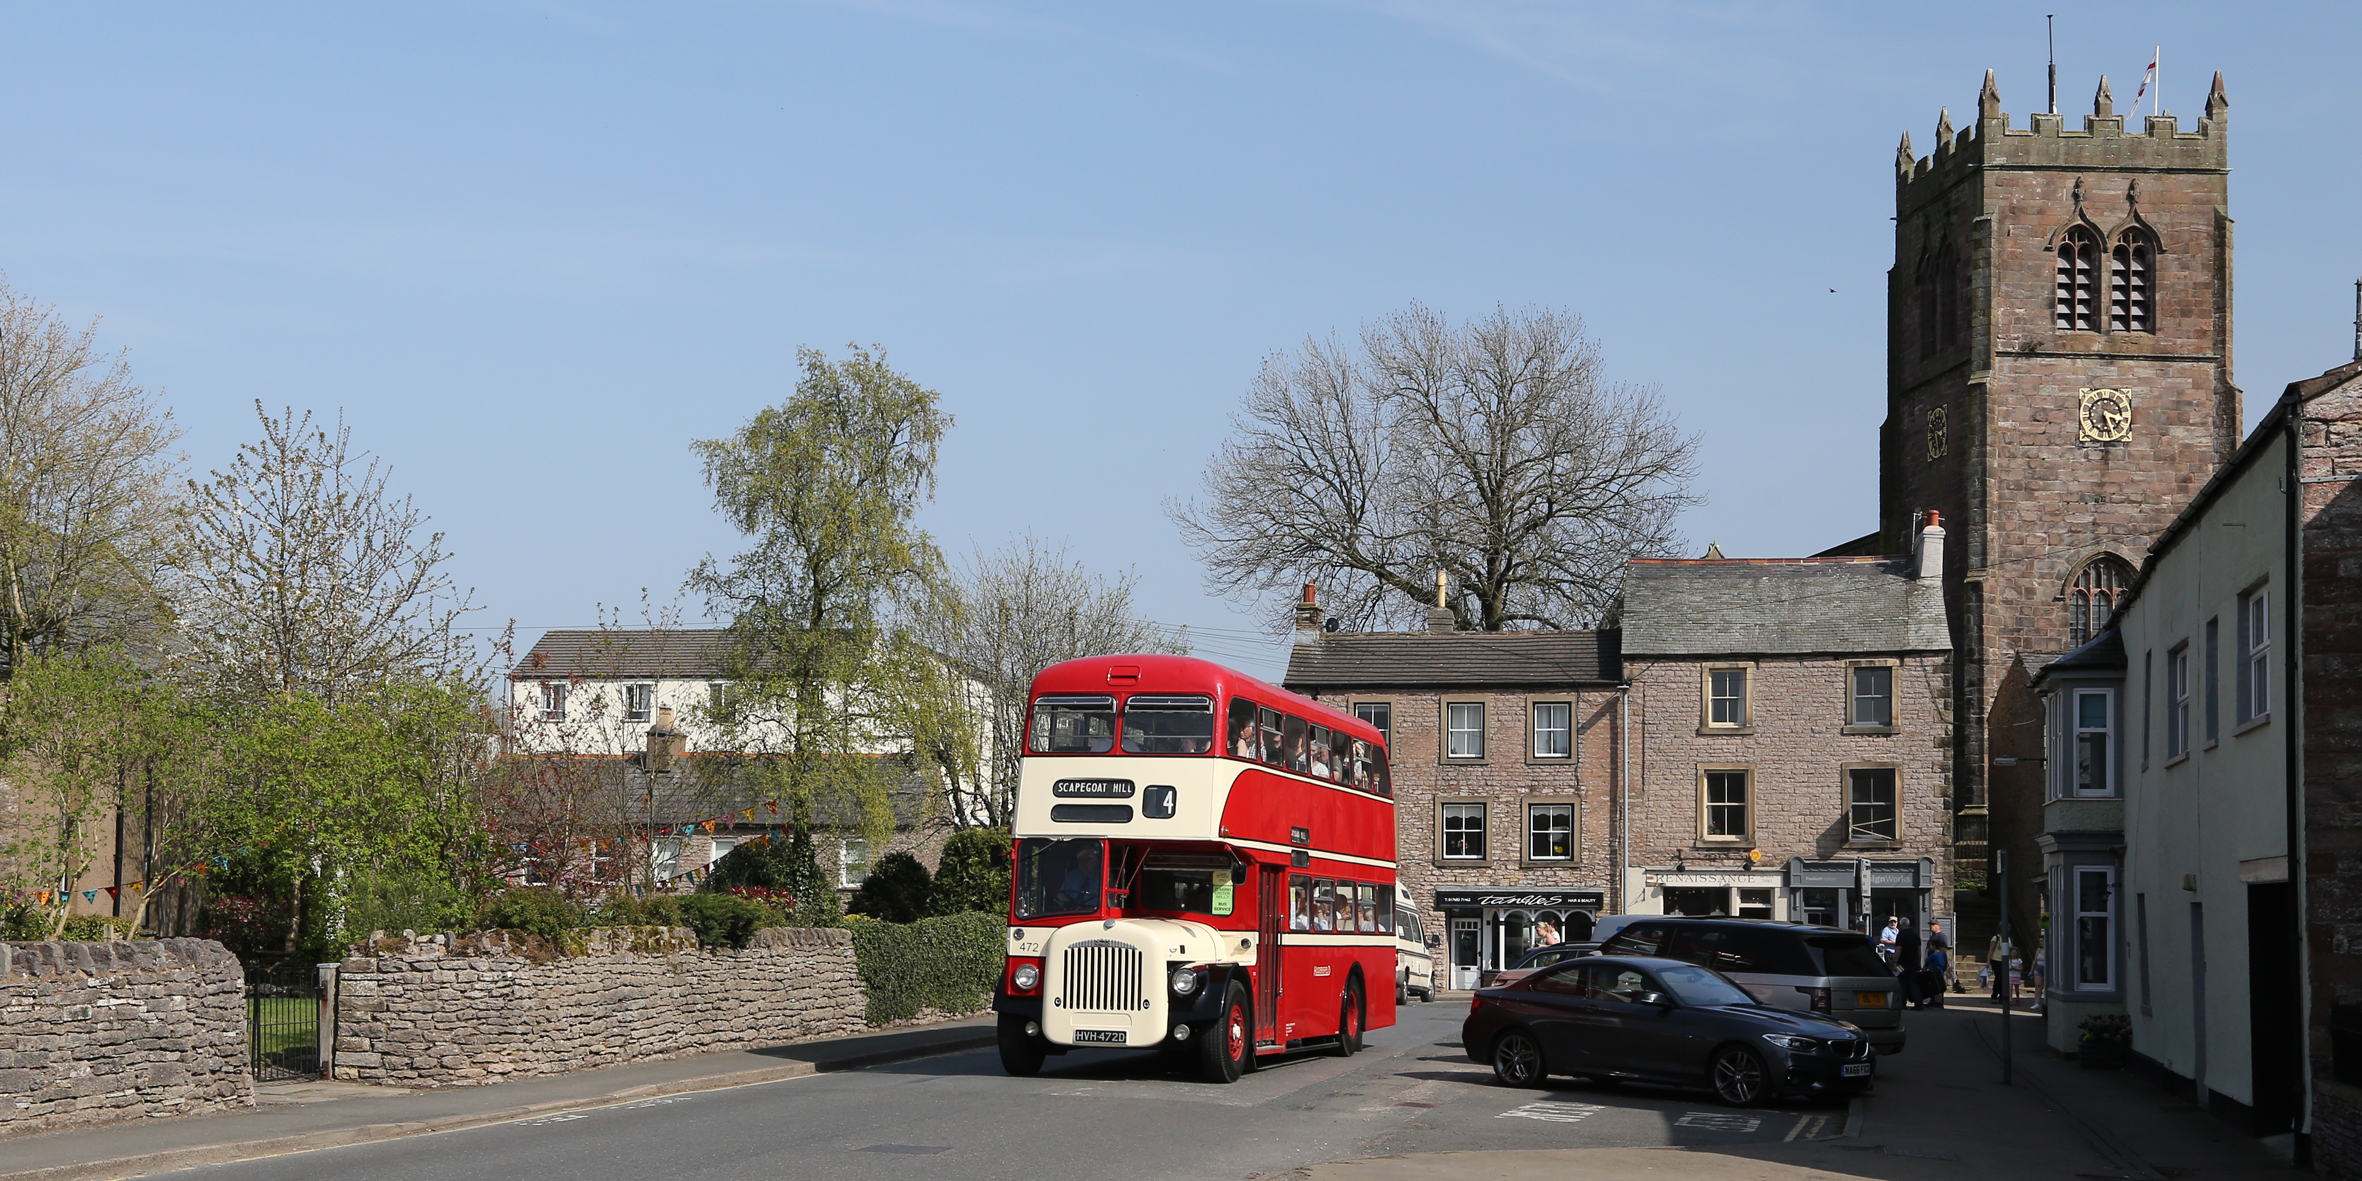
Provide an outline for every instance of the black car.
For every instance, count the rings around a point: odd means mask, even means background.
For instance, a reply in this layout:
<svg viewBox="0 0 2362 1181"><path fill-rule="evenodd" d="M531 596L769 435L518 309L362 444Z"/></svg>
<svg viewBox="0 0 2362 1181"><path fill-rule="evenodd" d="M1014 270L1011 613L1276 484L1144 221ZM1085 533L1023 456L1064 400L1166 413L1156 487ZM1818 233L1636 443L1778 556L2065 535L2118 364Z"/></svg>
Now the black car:
<svg viewBox="0 0 2362 1181"><path fill-rule="evenodd" d="M1724 1102L1742 1106L1764 1103L1784 1093L1841 1100L1868 1086L1875 1062L1871 1043L1851 1023L1761 1005L1732 981L1712 969L1669 959L1593 955L1543 970L1507 985L1478 992L1463 1028L1463 1044L1473 1060L1491 1065L1500 1081L1513 1086L1538 1087L1553 1073L1599 1082L1631 1081L1711 1088Z"/></svg>
<svg viewBox="0 0 2362 1181"><path fill-rule="evenodd" d="M1564 942L1530 949L1505 968L1485 970L1480 977L1479 988L1489 988L1508 983L1546 967L1573 959L1599 953L1600 944L1593 942Z"/></svg>

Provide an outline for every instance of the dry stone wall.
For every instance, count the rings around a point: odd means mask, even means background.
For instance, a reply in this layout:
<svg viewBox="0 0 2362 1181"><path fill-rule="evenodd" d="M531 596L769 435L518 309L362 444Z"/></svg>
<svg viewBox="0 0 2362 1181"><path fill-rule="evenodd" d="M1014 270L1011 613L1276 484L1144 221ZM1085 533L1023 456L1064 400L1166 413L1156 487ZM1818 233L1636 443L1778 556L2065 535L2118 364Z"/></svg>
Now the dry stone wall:
<svg viewBox="0 0 2362 1181"><path fill-rule="evenodd" d="M771 928L757 932L746 950L699 950L694 934L678 927L590 930L580 954L553 956L546 944L512 933L376 938L342 965L334 1073L341 1079L406 1086L472 1085L749 1046L772 1045L863 1031L865 1004L850 931Z"/></svg>
<svg viewBox="0 0 2362 1181"><path fill-rule="evenodd" d="M143 1117L203 1113L252 1104L241 964L220 943L191 939L113 943L0 943L0 1137Z"/></svg>

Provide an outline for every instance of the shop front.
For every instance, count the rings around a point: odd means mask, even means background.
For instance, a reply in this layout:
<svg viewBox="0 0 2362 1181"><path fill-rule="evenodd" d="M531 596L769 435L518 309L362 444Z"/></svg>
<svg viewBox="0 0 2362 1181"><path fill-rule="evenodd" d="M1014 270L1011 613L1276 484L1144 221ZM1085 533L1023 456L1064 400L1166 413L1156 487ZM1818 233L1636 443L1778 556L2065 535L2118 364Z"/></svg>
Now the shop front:
<svg viewBox="0 0 2362 1181"><path fill-rule="evenodd" d="M1783 867L1735 869L1639 868L1631 871L1631 912L1783 921L1874 931L1888 917L1907 918L1923 932L1931 919L1942 917L1934 904L1935 871L1932 859L1891 860L1790 858Z"/></svg>
<svg viewBox="0 0 2362 1181"><path fill-rule="evenodd" d="M1448 930L1449 988L1476 989L1482 972L1506 967L1536 945L1589 939L1595 918L1604 907L1605 891L1593 889L1525 888L1437 890L1436 907L1445 917Z"/></svg>

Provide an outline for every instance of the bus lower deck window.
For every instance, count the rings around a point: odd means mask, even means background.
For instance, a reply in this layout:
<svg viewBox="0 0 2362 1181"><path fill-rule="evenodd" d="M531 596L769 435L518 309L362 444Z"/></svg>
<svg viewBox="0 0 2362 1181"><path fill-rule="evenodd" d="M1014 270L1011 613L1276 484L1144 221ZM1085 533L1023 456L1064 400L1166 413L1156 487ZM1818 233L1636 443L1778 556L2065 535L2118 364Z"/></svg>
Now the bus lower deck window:
<svg viewBox="0 0 2362 1181"><path fill-rule="evenodd" d="M1331 879L1315 879L1313 889L1312 923L1315 931L1336 931L1336 883Z"/></svg>
<svg viewBox="0 0 2362 1181"><path fill-rule="evenodd" d="M1360 883L1356 885L1357 901L1357 928L1359 932L1372 933L1378 931L1377 918L1376 886L1371 883Z"/></svg>
<svg viewBox="0 0 2362 1181"><path fill-rule="evenodd" d="M1290 880L1289 894L1290 904L1290 929L1296 931L1309 931L1311 927L1311 879L1303 875L1293 875Z"/></svg>

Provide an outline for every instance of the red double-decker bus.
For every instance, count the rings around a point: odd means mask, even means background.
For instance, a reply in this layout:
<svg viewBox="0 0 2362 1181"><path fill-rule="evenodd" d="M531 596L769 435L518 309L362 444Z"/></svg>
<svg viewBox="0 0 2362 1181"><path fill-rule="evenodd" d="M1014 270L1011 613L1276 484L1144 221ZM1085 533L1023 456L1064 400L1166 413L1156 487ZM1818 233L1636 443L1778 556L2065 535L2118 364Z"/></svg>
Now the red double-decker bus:
<svg viewBox="0 0 2362 1181"><path fill-rule="evenodd" d="M1395 1023L1395 817L1382 735L1348 714L1206 661L1164 655L1121 655L1064 662L1044 670L1032 686L1017 806L1008 959L995 999L1002 1064L1012 1075L1033 1075L1048 1056L1075 1046L1156 1047L1195 1057L1208 1079L1231 1082L1263 1056L1319 1046L1352 1055L1367 1029Z"/></svg>

